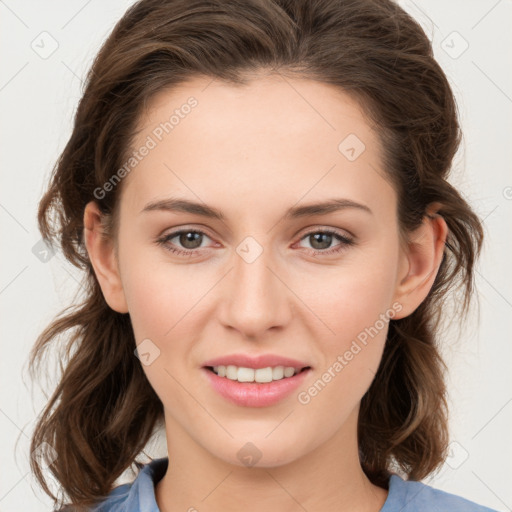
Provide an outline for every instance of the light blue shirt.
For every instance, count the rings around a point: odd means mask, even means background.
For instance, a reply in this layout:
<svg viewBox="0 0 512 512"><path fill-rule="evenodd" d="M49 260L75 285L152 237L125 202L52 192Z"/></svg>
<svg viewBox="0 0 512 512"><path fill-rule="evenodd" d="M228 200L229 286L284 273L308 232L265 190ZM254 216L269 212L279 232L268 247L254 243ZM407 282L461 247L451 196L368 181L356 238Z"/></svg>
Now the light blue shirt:
<svg viewBox="0 0 512 512"><path fill-rule="evenodd" d="M403 480L399 475L392 474L389 481L389 490L387 498L380 512L496 512L496 511L450 493L435 489L418 481ZM155 484L165 475L168 464L168 457L155 459L141 469L134 481L114 488L104 502L89 510L93 512L160 512L155 499Z"/></svg>

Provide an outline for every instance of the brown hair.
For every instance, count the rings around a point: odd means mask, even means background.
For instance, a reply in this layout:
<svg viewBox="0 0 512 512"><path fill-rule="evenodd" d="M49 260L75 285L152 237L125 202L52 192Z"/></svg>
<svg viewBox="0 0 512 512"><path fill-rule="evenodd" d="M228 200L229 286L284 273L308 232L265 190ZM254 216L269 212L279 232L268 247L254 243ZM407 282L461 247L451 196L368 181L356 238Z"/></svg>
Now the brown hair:
<svg viewBox="0 0 512 512"><path fill-rule="evenodd" d="M438 212L447 222L449 233L442 262L429 296L408 318L391 321L380 369L361 403L358 430L361 466L372 482L386 488L390 467L400 468L410 479L421 479L439 468L445 457L448 440L445 367L438 350L440 315L447 291L462 285L462 313L467 313L473 286L473 266L481 248L483 235L479 220L459 193L446 180L461 137L455 101L445 74L434 59L431 44L419 24L391 0L141 0L128 9L102 47L89 72L75 118L72 134L54 169L49 187L40 202L38 216L40 232L49 245L59 242L67 259L86 273L84 302L66 309L40 335L30 355L31 372L40 365L44 351L55 341L62 351L60 361L66 359L58 385L38 421L31 443L31 467L44 490L55 500L40 469L46 464L75 508L90 505L108 494L117 478L133 463L141 469L136 459L163 420L163 408L134 354L135 342L129 315L115 312L106 304L83 242L84 205L95 199L108 221L115 220L122 183L99 200L93 192L107 182L125 160L143 108L155 93L199 74L242 85L250 72L265 69L335 85L359 102L381 137L386 171L397 192L400 230L407 234L420 224L432 202L440 205ZM53 462L52 447L58 456Z"/></svg>

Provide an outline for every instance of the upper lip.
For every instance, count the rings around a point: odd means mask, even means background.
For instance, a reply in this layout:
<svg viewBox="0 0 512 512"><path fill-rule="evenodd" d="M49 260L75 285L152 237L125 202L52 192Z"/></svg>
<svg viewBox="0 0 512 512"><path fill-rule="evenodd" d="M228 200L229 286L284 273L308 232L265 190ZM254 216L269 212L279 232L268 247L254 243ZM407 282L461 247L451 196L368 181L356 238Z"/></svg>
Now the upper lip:
<svg viewBox="0 0 512 512"><path fill-rule="evenodd" d="M244 367L256 369L260 368L280 366L302 369L311 366L306 363L290 358L273 354L264 354L256 356L250 356L246 354L233 354L219 357L209 360L204 363L204 367L224 366L233 365L239 367Z"/></svg>

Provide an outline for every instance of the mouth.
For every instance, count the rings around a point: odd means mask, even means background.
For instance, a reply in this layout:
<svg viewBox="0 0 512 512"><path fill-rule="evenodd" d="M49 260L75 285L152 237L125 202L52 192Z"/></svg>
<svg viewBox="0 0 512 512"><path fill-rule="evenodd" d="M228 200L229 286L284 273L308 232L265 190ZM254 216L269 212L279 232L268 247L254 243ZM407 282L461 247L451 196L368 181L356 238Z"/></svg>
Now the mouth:
<svg viewBox="0 0 512 512"><path fill-rule="evenodd" d="M278 366L259 368L238 367L233 365L219 365L213 366L209 365L202 367L203 374L211 388L214 391L224 399L238 406L256 408L268 407L279 403L292 396L300 386L304 386L312 370L312 366L296 367L290 367Z"/></svg>

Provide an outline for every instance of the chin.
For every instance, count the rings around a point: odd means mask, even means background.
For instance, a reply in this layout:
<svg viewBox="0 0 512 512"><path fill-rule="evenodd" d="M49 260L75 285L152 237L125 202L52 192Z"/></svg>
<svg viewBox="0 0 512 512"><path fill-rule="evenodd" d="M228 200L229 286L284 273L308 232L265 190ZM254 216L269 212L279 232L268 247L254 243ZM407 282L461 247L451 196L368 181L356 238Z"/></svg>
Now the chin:
<svg viewBox="0 0 512 512"><path fill-rule="evenodd" d="M215 451L211 453L229 464L243 468L269 468L282 466L291 463L301 456L297 451L297 443L289 435L287 438L289 444L285 446L283 437L277 437L271 441L265 438L265 434L258 439L255 435L251 440L247 438L232 440L229 446L225 450L218 452L218 444Z"/></svg>

